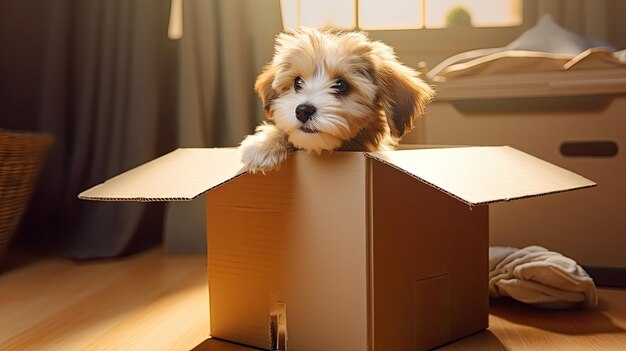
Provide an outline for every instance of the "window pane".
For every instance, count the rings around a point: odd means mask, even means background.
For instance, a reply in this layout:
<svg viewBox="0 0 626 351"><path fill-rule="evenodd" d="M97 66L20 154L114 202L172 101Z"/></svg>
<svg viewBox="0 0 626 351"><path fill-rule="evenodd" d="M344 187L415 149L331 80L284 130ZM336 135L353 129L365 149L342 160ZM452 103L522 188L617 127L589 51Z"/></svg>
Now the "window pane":
<svg viewBox="0 0 626 351"><path fill-rule="evenodd" d="M280 5L281 3L281 11L283 26L284 29L290 28L294 28L298 26L299 19L298 18L298 5L297 0L281 0Z"/></svg>
<svg viewBox="0 0 626 351"><path fill-rule="evenodd" d="M306 26L323 27L329 27L347 29L351 29L355 27L355 15L356 7L355 0L300 0L300 12L301 24Z"/></svg>
<svg viewBox="0 0 626 351"><path fill-rule="evenodd" d="M366 30L395 29L440 28L455 26L494 27L503 27L518 26L522 24L522 16L523 0L371 0L358 0L359 14L359 27ZM357 0L281 0L281 5L284 28L292 28L301 25L320 27L332 27L344 29L351 29L356 27L356 13ZM425 16L421 11L425 8Z"/></svg>
<svg viewBox="0 0 626 351"><path fill-rule="evenodd" d="M301 25L320 28L325 27L330 27L342 29L353 29L356 25L356 0L281 0L281 12L283 19L283 28L294 28Z"/></svg>
<svg viewBox="0 0 626 351"><path fill-rule="evenodd" d="M359 27L363 29L409 29L422 28L422 0L388 0L384 1L378 0L359 0Z"/></svg>
<svg viewBox="0 0 626 351"><path fill-rule="evenodd" d="M517 26L522 24L522 0L426 0L426 28L460 27L465 26L484 27L498 27Z"/></svg>

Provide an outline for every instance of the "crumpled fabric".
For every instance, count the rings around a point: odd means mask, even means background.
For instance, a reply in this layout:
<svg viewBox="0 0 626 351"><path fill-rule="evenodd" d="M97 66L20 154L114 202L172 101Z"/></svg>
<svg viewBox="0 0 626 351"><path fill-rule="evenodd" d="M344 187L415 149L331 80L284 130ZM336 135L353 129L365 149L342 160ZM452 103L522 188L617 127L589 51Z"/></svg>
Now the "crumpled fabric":
<svg viewBox="0 0 626 351"><path fill-rule="evenodd" d="M573 260L558 253L539 246L530 246L520 249L505 247L490 247L489 254L489 292L491 297L507 296L522 302L549 309L564 309L576 307L590 308L597 305L597 289L591 277Z"/></svg>
<svg viewBox="0 0 626 351"><path fill-rule="evenodd" d="M474 50L455 55L441 62L427 73L427 79L431 81L443 81L455 78L489 74L518 73L544 71L559 71L581 69L608 68L626 68L626 50L618 51L608 43L584 37L560 26L548 15L544 15L537 24L508 45L503 47Z"/></svg>

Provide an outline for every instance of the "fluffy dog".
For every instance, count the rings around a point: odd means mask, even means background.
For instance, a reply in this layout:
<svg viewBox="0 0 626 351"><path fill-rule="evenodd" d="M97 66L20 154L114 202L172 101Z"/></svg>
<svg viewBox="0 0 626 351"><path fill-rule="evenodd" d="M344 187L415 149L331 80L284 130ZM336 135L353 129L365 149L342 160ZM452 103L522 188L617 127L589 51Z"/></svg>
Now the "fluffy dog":
<svg viewBox="0 0 626 351"><path fill-rule="evenodd" d="M362 151L390 150L396 147L399 139L414 127L414 119L424 113L426 104L432 99L434 93L430 86L420 79L416 71L400 63L390 47L380 42L369 40L364 33L322 31L303 27L283 33L277 36L273 60L267 64L257 79L255 89L261 98L268 121L257 127L255 134L245 137L240 146L242 161L248 170L253 173L277 169L291 151L300 149L319 153L325 150Z"/></svg>

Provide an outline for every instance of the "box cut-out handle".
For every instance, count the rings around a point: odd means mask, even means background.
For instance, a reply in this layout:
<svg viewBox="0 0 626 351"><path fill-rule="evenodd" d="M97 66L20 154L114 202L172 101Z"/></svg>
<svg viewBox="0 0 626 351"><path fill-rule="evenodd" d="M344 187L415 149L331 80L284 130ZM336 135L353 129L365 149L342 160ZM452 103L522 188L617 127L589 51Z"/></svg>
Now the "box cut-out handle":
<svg viewBox="0 0 626 351"><path fill-rule="evenodd" d="M287 330L286 307L286 303L278 301L273 301L275 302L271 302L270 311L270 326L271 350L287 351Z"/></svg>
<svg viewBox="0 0 626 351"><path fill-rule="evenodd" d="M560 146L560 153L566 157L613 157L617 155L619 150L618 144L613 141L565 141Z"/></svg>

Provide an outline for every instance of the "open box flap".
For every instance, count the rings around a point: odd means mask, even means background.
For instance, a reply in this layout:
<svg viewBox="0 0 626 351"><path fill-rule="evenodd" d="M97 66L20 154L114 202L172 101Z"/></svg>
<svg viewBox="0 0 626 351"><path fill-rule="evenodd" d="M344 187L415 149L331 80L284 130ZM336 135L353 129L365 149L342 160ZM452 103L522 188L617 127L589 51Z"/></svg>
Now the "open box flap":
<svg viewBox="0 0 626 351"><path fill-rule="evenodd" d="M215 187L246 173L240 160L238 149L227 149L191 148L189 149L178 149L161 157L114 177L103 183L83 192L79 195L79 199L106 201L138 201L142 202L161 201L190 201Z"/></svg>
<svg viewBox="0 0 626 351"><path fill-rule="evenodd" d="M509 147L498 146L494 147L468 147L386 151L364 153L370 158L385 163L470 205L479 205L553 193L594 186L594 183L576 174ZM80 199L106 201L189 201L208 191L245 173L238 150L221 148L217 149L199 148L195 149L179 149L117 176L80 194Z"/></svg>
<svg viewBox="0 0 626 351"><path fill-rule="evenodd" d="M493 147L469 147L371 152L365 154L370 158L385 163L470 205L480 205L554 193L594 186L595 183L574 173L507 146L495 146Z"/></svg>

